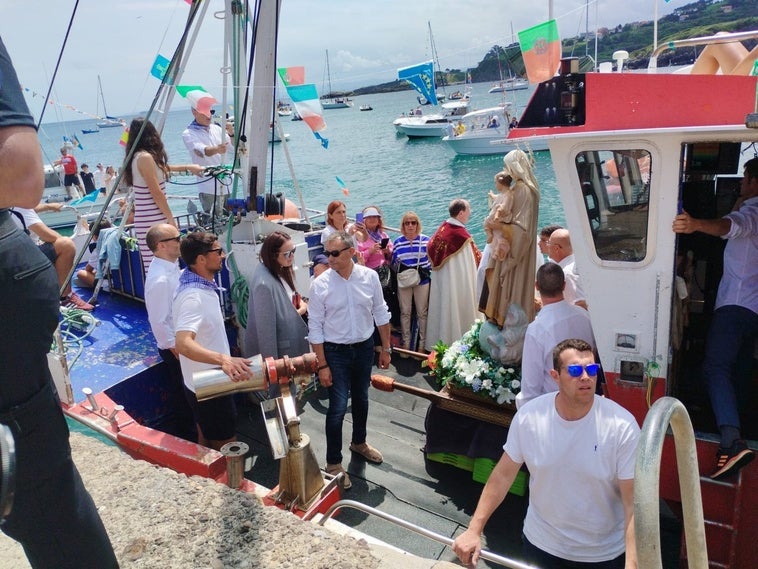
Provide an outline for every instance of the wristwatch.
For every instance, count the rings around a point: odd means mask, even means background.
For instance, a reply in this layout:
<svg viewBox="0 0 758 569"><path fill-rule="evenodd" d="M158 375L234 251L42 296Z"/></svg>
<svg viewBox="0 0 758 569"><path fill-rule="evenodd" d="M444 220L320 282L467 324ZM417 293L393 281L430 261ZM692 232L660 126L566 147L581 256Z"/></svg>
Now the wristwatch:
<svg viewBox="0 0 758 569"><path fill-rule="evenodd" d="M393 352L392 351L392 348L390 347L382 347L382 351L389 353Z"/></svg>

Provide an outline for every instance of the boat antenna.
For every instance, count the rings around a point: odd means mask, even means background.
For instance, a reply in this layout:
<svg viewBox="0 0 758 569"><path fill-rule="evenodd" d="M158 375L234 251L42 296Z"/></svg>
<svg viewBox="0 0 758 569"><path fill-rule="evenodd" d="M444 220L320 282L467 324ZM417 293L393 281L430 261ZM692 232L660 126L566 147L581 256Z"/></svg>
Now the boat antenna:
<svg viewBox="0 0 758 569"><path fill-rule="evenodd" d="M61 62L64 51L69 37L79 4L79 0L76 0L74 5L61 48L59 51L58 57L46 95L42 109L41 109L37 125L37 130L39 130L46 109L48 105L53 87Z"/></svg>

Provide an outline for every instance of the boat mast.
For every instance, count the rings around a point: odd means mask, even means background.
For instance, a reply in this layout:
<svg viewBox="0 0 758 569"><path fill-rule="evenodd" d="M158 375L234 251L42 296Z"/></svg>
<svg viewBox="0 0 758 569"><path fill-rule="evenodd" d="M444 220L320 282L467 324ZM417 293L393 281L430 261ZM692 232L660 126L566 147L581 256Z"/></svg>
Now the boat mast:
<svg viewBox="0 0 758 569"><path fill-rule="evenodd" d="M110 118L107 112L101 81L100 75L98 73L98 88L100 97L102 101L104 118L108 119Z"/></svg>
<svg viewBox="0 0 758 569"><path fill-rule="evenodd" d="M430 42L430 46L434 62L443 79L441 83L443 94L447 95L445 88L446 83L444 79L445 76L442 70L439 60L434 40L430 21L428 21L428 26ZM436 77L433 77L435 85L435 92L434 94L436 98Z"/></svg>
<svg viewBox="0 0 758 569"><path fill-rule="evenodd" d="M326 67L328 86L328 99L331 100L333 95L332 94L331 78L329 61L328 48L326 51Z"/></svg>

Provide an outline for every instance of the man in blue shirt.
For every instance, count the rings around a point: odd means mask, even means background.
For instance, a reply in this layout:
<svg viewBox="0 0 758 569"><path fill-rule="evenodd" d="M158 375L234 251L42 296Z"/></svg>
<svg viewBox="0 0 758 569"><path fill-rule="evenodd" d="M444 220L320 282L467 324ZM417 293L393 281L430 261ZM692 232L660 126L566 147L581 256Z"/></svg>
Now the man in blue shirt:
<svg viewBox="0 0 758 569"><path fill-rule="evenodd" d="M737 386L748 384L742 380L751 373L754 346L758 331L758 157L745 162L740 195L731 213L719 219L695 219L685 212L677 215L673 223L675 233L692 233L696 231L728 240L723 256L723 274L719 285L713 318L708 334L703 368L714 413L720 433L720 447L717 452L717 466L710 478L719 480L735 473L754 459L755 454L741 438Z"/></svg>

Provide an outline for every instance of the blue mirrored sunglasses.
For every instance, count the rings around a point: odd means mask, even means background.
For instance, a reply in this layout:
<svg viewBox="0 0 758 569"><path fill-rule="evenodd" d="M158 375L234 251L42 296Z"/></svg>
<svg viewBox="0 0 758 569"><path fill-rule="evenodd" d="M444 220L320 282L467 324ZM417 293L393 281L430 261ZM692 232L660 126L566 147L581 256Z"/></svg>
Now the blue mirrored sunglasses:
<svg viewBox="0 0 758 569"><path fill-rule="evenodd" d="M566 366L566 368L570 376L576 378L580 377L585 369L589 377L593 377L597 376L600 367L599 364L594 363L583 366L578 364L574 364Z"/></svg>

